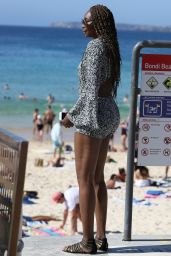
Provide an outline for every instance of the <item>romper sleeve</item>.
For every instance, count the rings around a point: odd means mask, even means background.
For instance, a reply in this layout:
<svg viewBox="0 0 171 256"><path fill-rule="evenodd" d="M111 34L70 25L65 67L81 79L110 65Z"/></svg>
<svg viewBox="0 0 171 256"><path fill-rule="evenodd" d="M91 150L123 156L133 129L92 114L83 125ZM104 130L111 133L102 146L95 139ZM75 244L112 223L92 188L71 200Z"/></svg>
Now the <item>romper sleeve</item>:
<svg viewBox="0 0 171 256"><path fill-rule="evenodd" d="M85 54L85 58L82 63L82 69L84 79L82 82L82 89L79 97L76 103L70 110L67 115L69 119L73 122L77 129L84 128L91 130L98 129L98 90L102 81L105 79L105 64L106 66L104 50L102 46L102 43L96 42L91 41L88 45Z"/></svg>

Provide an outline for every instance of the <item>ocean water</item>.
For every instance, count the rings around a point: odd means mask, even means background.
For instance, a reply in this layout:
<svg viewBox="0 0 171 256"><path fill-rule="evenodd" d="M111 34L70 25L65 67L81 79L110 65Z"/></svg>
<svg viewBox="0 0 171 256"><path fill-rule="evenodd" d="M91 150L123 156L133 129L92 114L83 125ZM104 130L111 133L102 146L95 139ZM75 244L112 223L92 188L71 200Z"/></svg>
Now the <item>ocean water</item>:
<svg viewBox="0 0 171 256"><path fill-rule="evenodd" d="M1 127L4 124L9 124L9 117L13 125L27 126L31 121L34 108L38 107L42 114L47 106L47 96L51 93L55 98L55 102L51 105L57 114L63 107L69 108L76 100L78 96L78 83L77 68L85 48L89 40L83 36L81 29L65 29L45 27L0 26L0 117ZM131 64L131 59L133 46L138 42L144 40L170 40L170 33L154 32L138 32L118 31L118 36L122 59L121 80L121 84L118 90L117 102L118 102L122 118L127 118L129 111L129 105L123 103L123 98L127 93L130 98ZM25 100L17 99L21 92L28 98ZM4 85L9 84L9 90L5 90ZM158 49L156 51L158 54L164 50Z"/></svg>

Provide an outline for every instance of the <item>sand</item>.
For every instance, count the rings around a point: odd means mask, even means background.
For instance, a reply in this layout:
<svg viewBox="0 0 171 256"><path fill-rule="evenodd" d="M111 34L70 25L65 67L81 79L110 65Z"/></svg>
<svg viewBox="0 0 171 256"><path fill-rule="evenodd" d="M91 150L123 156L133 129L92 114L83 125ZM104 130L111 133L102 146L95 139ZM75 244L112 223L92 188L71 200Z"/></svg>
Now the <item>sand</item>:
<svg viewBox="0 0 171 256"><path fill-rule="evenodd" d="M64 205L60 204L52 204L51 197L55 191L60 191L64 192L68 187L70 185L77 186L74 157L74 152L70 153L65 153L64 155L66 159L63 167L56 167L46 166L48 161L52 156L52 146L50 140L42 142L31 140L29 143L28 155L26 171L25 186L24 190L37 190L39 198L34 200L35 204L29 205L23 204L23 214L28 216L41 215L55 215L58 219L62 219ZM146 201L147 205L143 205L142 203L133 205L132 234L135 235L165 235L170 234L171 226L171 220L170 216L171 208L171 198L159 197L161 198L149 199ZM107 226L107 232L123 232L124 228L125 187L125 183L116 184L122 187L120 189L112 190L108 190L108 203ZM117 163L106 163L105 168L105 181L109 178L112 173L117 173L119 167L126 167L127 156L127 152L120 152L120 146L116 144L117 152L108 152L109 156L116 160ZM161 190L165 192L171 191L171 187L163 188L165 187L150 187L140 188L134 187L133 197L138 200L144 199L145 191L153 189L154 190ZM154 179L162 179L165 174L165 167L149 167L150 171L150 176ZM36 158L42 158L44 161L44 167L35 167L34 164ZM62 221L50 221L48 225L52 226L59 227ZM70 229L70 221L68 219L64 229L69 235ZM81 223L79 220L78 225L78 232L82 231ZM66 143L73 146L72 140ZM169 174L171 176L170 171Z"/></svg>

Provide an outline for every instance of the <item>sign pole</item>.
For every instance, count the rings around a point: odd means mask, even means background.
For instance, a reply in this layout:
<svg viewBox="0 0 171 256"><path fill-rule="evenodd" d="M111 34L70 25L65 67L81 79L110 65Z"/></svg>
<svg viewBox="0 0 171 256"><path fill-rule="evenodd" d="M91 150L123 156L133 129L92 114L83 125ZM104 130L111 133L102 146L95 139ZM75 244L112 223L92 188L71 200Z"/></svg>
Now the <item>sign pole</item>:
<svg viewBox="0 0 171 256"><path fill-rule="evenodd" d="M132 217L132 209L133 187L133 180L134 164L135 136L136 120L137 106L138 84L139 62L139 58L140 50L142 47L140 43L139 43L133 48L132 63L131 84L131 95L129 125L128 147L127 166L126 186L125 205L125 209L124 230L124 235L123 240L128 241L132 240L131 239L131 235Z"/></svg>

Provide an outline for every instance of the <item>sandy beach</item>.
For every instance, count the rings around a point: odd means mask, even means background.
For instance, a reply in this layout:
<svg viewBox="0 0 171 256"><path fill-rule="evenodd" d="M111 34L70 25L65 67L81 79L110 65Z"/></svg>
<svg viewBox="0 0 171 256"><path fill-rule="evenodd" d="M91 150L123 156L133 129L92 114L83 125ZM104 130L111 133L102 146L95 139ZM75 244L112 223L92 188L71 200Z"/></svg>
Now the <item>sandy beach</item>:
<svg viewBox="0 0 171 256"><path fill-rule="evenodd" d="M47 225L59 228L61 223L64 205L52 203L51 198L55 191L59 191L63 192L67 189L69 185L77 186L74 157L74 151L70 153L64 153L65 162L63 167L55 167L47 166L47 162L52 156L52 147L50 139L42 142L30 140L29 144L27 164L24 190L33 190L38 192L38 199L34 199L34 204L23 204L23 215L27 216L44 215L55 215L59 221L50 221ZM132 234L135 235L152 235L150 234L165 235L170 234L171 226L170 209L171 211L171 198L167 198L164 196L152 199L145 199L144 197L146 190L162 190L163 192L167 192L171 191L171 187L149 187L139 188L134 186L134 190L133 199L134 197L133 211ZM123 233L124 227L125 183L117 183L122 189L108 190L108 204L107 227L107 232L119 232ZM118 168L122 167L126 168L127 156L127 152L120 152L120 145L116 144L117 152L108 152L108 155L116 161L116 163L106 163L105 168L105 181L109 178L111 174L118 172ZM160 180L165 176L165 167L149 167L151 179ZM37 167L34 165L36 157L44 160L44 167ZM70 226L70 222L68 218L64 231L69 235ZM73 138L72 136L68 142L66 139L65 143L73 146ZM82 232L81 222L78 222L78 231ZM170 171L168 176L171 176Z"/></svg>

